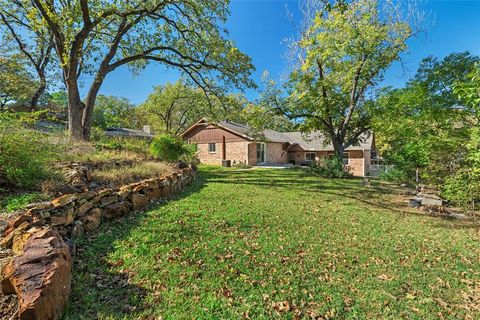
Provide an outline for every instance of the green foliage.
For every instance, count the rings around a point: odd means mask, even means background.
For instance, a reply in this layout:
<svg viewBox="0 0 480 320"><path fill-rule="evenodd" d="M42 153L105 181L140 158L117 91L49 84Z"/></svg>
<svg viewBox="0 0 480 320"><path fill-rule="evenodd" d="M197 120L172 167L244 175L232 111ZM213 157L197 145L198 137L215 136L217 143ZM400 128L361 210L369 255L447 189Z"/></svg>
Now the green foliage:
<svg viewBox="0 0 480 320"><path fill-rule="evenodd" d="M190 85L184 80L180 80L174 83L168 83L162 86L156 86L145 102L138 109L138 113L141 123L150 125L154 132L175 135L179 134L201 118L206 118L214 121L228 119L235 121L243 120L242 115L242 111L247 103L245 97L240 94L223 95L218 97L211 94L207 94L199 88Z"/></svg>
<svg viewBox="0 0 480 320"><path fill-rule="evenodd" d="M158 159L169 162L176 162L185 158L189 158L193 156L196 151L196 147L187 144L183 141L174 136L166 135L161 135L154 138L150 145L150 152L152 156Z"/></svg>
<svg viewBox="0 0 480 320"><path fill-rule="evenodd" d="M459 82L454 85L454 90L465 106L471 110L473 126L468 127L469 136L468 140L465 144L466 149L456 168L456 172L451 176L447 177L446 181L442 189L442 193L444 197L453 202L461 205L465 208L476 209L480 201L480 130L479 126L480 122L480 64L476 64L474 72L473 70L466 82Z"/></svg>
<svg viewBox="0 0 480 320"><path fill-rule="evenodd" d="M8 57L0 57L0 112L3 111L5 106L9 103L26 103L32 97L35 87L35 82L25 66L25 62L18 56L10 56Z"/></svg>
<svg viewBox="0 0 480 320"><path fill-rule="evenodd" d="M109 96L99 95L96 101L93 118L93 125L104 129L113 127L134 128L140 126L136 116L136 107L125 98L121 98L113 96Z"/></svg>
<svg viewBox="0 0 480 320"><path fill-rule="evenodd" d="M406 183L411 181L411 179L409 175L403 170L395 168L392 169L387 171L380 174L379 178L386 181L400 183Z"/></svg>
<svg viewBox="0 0 480 320"><path fill-rule="evenodd" d="M347 178L351 176L345 169L343 165L342 159L338 157L333 157L331 158L323 158L317 161L313 161L309 167L309 172L322 177L327 178Z"/></svg>
<svg viewBox="0 0 480 320"><path fill-rule="evenodd" d="M0 210L3 206L7 212L11 212L19 210L24 209L26 205L27 205L34 202L44 200L44 198L42 194L36 193L30 193L28 194L16 195L8 196L3 199L2 200L0 204Z"/></svg>
<svg viewBox="0 0 480 320"><path fill-rule="evenodd" d="M55 65L70 81L68 86L69 106L69 135L75 139L88 138L97 93L107 74L119 68L127 66L135 73L139 73L151 62L161 63L164 67L173 68L185 75L193 83L218 94L230 88L242 89L256 86L250 77L254 67L250 58L239 50L232 41L226 39L225 23L229 14L229 0L184 0L176 1L152 0L112 1L57 1L53 3L42 1L20 1L0 0L0 12L5 16L19 18L27 36L33 37L33 33L52 35L52 41L55 45ZM88 94L84 108L78 108L81 103L78 93L81 84L78 80L85 72L93 74L90 84L86 84Z"/></svg>
<svg viewBox="0 0 480 320"><path fill-rule="evenodd" d="M407 83L406 88L396 89L385 89L380 92L375 105L370 112L374 115L372 125L376 134L377 149L387 163L394 164L398 170L403 171L410 181L414 181L416 169L420 169L422 180L440 187L446 178L455 172L465 152L465 148L474 115L469 108L461 108L462 103L459 99L458 95L453 92L453 88L458 81L467 82L468 74L473 70L475 63L480 58L465 53L454 53L441 60L429 57L422 61L415 77Z"/></svg>
<svg viewBox="0 0 480 320"><path fill-rule="evenodd" d="M42 134L30 129L38 114L6 113L0 114L0 185L12 188L29 188L36 187L40 181L46 178L51 174L49 165L56 155L56 147L47 142Z"/></svg>
<svg viewBox="0 0 480 320"><path fill-rule="evenodd" d="M342 154L345 148L358 142L360 136L370 128L368 106L371 102L366 97L366 92L382 80L383 74L392 63L399 59L399 54L407 48L406 41L413 34L405 16L396 8L389 8L390 2L381 2L374 0L358 0L349 2L343 1L331 6L327 0L319 3L320 9L316 12L313 21L306 20L308 28L302 34L297 44L302 57L290 77L291 95L281 106L282 111L292 117L302 120L301 127L303 131L320 131L330 138L337 154ZM279 99L272 99L275 106Z"/></svg>

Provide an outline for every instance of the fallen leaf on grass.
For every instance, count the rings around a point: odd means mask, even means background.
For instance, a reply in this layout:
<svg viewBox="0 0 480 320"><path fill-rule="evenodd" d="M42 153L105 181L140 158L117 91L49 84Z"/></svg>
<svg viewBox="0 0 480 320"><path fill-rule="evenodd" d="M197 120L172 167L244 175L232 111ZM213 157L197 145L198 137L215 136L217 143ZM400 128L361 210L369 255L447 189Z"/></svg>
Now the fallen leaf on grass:
<svg viewBox="0 0 480 320"><path fill-rule="evenodd" d="M279 312L286 312L290 311L290 305L288 301L282 301L280 302L276 302L272 304L272 307Z"/></svg>

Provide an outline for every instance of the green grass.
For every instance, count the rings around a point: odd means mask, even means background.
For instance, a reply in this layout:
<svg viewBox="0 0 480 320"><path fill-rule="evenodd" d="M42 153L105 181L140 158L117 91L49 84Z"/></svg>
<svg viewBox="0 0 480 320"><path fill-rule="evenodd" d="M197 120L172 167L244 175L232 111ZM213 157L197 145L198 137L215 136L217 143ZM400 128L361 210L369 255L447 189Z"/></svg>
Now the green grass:
<svg viewBox="0 0 480 320"><path fill-rule="evenodd" d="M27 205L31 203L45 200L45 197L41 194L37 192L32 193L20 194L18 195L0 196L0 211L12 212L24 209Z"/></svg>
<svg viewBox="0 0 480 320"><path fill-rule="evenodd" d="M64 319L237 319L301 318L356 319L462 319L469 315L473 319L480 317L480 237L478 225L425 216L399 202L399 191L386 185L363 187L360 179L328 180L310 176L299 170L245 170L202 168L200 178L182 194L147 211L103 226L98 236L84 239L80 244L75 267L71 300L65 314Z"/></svg>

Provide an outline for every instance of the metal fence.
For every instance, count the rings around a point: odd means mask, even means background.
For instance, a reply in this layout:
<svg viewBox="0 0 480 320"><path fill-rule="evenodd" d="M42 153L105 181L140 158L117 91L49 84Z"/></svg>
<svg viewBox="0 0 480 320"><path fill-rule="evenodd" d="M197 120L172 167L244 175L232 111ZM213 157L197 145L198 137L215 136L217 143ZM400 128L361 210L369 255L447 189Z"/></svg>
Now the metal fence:
<svg viewBox="0 0 480 320"><path fill-rule="evenodd" d="M369 169L369 174L370 176L377 177L383 173L386 173L390 171L394 168L394 165L386 165L374 164L370 164Z"/></svg>

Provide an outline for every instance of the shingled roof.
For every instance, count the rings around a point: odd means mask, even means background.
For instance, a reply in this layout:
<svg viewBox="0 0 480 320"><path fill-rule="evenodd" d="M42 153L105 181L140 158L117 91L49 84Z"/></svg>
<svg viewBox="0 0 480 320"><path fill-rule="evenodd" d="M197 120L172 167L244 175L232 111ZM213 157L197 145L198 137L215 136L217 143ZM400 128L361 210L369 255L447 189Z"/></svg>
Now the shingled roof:
<svg viewBox="0 0 480 320"><path fill-rule="evenodd" d="M264 140L267 142L278 142L295 144L301 147L302 149L310 151L330 151L334 149L330 139L320 132L304 133L298 131L292 132L283 132L267 129L258 134L251 128L245 125L226 120L216 123L219 126L234 132L251 140ZM372 148L373 140L373 136L370 132L361 136L359 140L359 144L355 146L351 146L345 149L348 150L368 150Z"/></svg>

